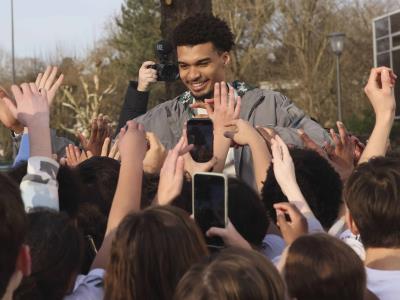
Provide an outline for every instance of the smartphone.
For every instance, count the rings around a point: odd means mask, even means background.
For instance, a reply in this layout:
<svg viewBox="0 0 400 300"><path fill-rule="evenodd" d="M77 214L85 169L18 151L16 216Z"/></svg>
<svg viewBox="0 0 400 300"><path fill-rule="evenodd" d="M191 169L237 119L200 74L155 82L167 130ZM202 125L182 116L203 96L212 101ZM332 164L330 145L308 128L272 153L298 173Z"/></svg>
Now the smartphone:
<svg viewBox="0 0 400 300"><path fill-rule="evenodd" d="M219 227L226 228L228 220L227 211L227 198L228 200L227 178L224 174L205 172L194 173L192 184L193 185L192 192L192 207L194 219L202 231L205 237L208 246L212 248L221 248L225 245L220 237L208 237L205 235L209 228L214 227Z"/></svg>
<svg viewBox="0 0 400 300"><path fill-rule="evenodd" d="M205 118L194 118L188 120L187 125L187 135L188 143L194 145L194 148L190 152L191 155L194 161L199 162L206 162L210 160L213 156L213 142L214 138L213 133L213 124L211 119Z"/></svg>

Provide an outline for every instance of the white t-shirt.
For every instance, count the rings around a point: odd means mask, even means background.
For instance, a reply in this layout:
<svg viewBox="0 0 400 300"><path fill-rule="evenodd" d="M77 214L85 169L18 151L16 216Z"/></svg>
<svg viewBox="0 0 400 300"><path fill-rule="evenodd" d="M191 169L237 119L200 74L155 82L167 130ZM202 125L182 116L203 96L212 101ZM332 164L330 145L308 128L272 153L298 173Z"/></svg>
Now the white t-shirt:
<svg viewBox="0 0 400 300"><path fill-rule="evenodd" d="M393 271L381 270L373 269L366 267L367 279L367 288L377 296L381 300L396 300L400 299L400 271Z"/></svg>
<svg viewBox="0 0 400 300"><path fill-rule="evenodd" d="M103 299L104 295L104 281L103 281L105 273L105 269L93 269L86 275L78 275L75 284L73 292L71 294L64 297L64 300L99 300Z"/></svg>
<svg viewBox="0 0 400 300"><path fill-rule="evenodd" d="M340 233L339 239L341 240L353 249L360 258L360 259L364 261L366 253L365 254L365 249L361 241L359 236L354 235L349 229L346 229L341 235Z"/></svg>

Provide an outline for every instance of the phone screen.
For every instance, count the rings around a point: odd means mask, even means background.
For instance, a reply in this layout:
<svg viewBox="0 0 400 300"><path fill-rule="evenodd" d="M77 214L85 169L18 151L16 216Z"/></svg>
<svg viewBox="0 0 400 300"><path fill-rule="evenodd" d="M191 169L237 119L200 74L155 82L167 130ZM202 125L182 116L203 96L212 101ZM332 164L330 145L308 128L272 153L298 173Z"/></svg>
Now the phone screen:
<svg viewBox="0 0 400 300"><path fill-rule="evenodd" d="M211 119L189 119L187 125L187 133L188 143L194 145L194 148L190 152L193 159L197 162L206 162L210 160L213 156L213 125Z"/></svg>
<svg viewBox="0 0 400 300"><path fill-rule="evenodd" d="M226 225L226 211L227 207L226 202L227 195L225 195L226 191L226 177L218 175L200 174L195 174L193 181L193 212L196 222L204 234L212 227L220 227L224 228ZM224 245L222 239L218 237L214 237L210 238L205 236L208 246L221 247Z"/></svg>

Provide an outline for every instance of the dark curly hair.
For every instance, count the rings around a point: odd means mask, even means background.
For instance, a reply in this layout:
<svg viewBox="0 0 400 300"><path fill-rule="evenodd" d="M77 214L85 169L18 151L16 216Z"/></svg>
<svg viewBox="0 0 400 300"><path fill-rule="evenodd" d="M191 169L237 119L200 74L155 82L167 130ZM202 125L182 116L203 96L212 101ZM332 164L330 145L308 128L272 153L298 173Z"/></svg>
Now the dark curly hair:
<svg viewBox="0 0 400 300"><path fill-rule="evenodd" d="M342 192L342 183L339 176L326 159L320 156L317 152L310 150L294 148L289 150L294 163L296 178L301 191L314 214L324 228L329 229L334 223L338 215L340 205L342 202L341 198ZM276 221L276 214L272 204L280 202L288 202L287 198L283 193L274 175L273 168L269 168L262 192L262 199L271 217Z"/></svg>
<svg viewBox="0 0 400 300"><path fill-rule="evenodd" d="M230 51L234 45L234 37L226 22L212 15L206 14L197 14L187 18L177 25L173 33L173 42L175 46L192 45L196 45L211 42L219 52Z"/></svg>

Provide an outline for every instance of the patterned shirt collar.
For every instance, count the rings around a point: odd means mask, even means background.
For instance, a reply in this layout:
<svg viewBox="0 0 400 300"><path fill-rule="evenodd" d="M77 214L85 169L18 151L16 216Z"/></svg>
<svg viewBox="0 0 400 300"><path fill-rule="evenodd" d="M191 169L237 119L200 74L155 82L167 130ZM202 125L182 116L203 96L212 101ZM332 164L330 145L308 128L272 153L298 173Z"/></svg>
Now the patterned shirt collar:
<svg viewBox="0 0 400 300"><path fill-rule="evenodd" d="M191 104L195 102L195 98L193 96L190 91L186 91L178 97L178 101L182 103L184 106L186 112L187 110L191 118L195 115L194 111L190 106ZM237 95L242 97L246 92L254 88L252 87L251 87L244 82L238 81L237 80L227 84L234 88Z"/></svg>

